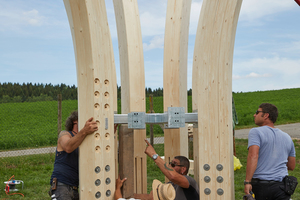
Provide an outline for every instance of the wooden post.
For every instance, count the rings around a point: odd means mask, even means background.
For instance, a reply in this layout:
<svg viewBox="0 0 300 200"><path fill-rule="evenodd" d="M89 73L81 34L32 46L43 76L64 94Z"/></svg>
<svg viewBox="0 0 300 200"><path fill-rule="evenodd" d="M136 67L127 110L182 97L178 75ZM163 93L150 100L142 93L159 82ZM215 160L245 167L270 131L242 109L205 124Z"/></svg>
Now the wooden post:
<svg viewBox="0 0 300 200"><path fill-rule="evenodd" d="M149 95L149 105L150 109L149 110L147 113L155 113L153 109L153 95L151 95L153 94ZM150 143L153 147L154 143L154 139L153 128L153 124L150 124Z"/></svg>
<svg viewBox="0 0 300 200"><path fill-rule="evenodd" d="M187 58L188 40L189 20L190 16L191 0L178 0L180 1L169 0L167 7L166 25L165 29L164 60L164 91L163 89L164 97L164 111L166 112L169 107L184 107L187 113ZM164 153L166 162L170 162L174 157L180 155L188 157L188 131L187 124L184 128L176 129L164 129L164 134L165 148Z"/></svg>
<svg viewBox="0 0 300 200"><path fill-rule="evenodd" d="M145 112L145 82L144 67L143 48L141 30L138 7L137 0L114 0L114 7L115 11L118 35L121 77L121 85L122 89L121 91L122 113L125 114L132 112ZM134 145L135 187L134 193L142 194L147 192L147 157L144 152L146 145L144 141L146 137L146 130L134 130Z"/></svg>
<svg viewBox="0 0 300 200"><path fill-rule="evenodd" d="M60 94L57 95L58 103L58 136L61 131L62 127L62 95Z"/></svg>
<svg viewBox="0 0 300 200"><path fill-rule="evenodd" d="M72 34L76 60L78 89L79 130L83 127L86 121L92 116L98 124L98 131L86 137L80 146L79 151L79 192L81 200L104 199L113 200L115 189L115 164L114 115L115 105L114 101L116 82L114 60L112 48L112 43L106 13L105 0L64 0Z"/></svg>
<svg viewBox="0 0 300 200"><path fill-rule="evenodd" d="M232 128L232 71L233 53L236 30L237 23L242 0L226 0L222 1L214 0L204 0L202 6L195 43L193 70L193 109L198 109L198 128L194 129L194 136L198 135L195 139L194 148L195 172L195 178L200 187L200 199L203 200L207 199L226 200L235 198L234 189L233 151ZM206 183L204 177L209 177L211 181Z"/></svg>
<svg viewBox="0 0 300 200"><path fill-rule="evenodd" d="M119 174L121 178L122 179L126 177L127 179L124 183L122 189L122 194L125 199L133 198L134 194L134 144L134 140L133 129L128 129L128 125L122 125L120 126L119 137Z"/></svg>

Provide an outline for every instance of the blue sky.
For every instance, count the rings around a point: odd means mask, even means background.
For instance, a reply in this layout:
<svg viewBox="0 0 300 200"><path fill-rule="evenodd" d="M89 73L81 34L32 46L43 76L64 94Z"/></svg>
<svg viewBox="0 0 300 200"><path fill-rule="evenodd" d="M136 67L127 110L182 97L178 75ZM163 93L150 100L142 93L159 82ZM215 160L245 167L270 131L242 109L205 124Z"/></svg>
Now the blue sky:
<svg viewBox="0 0 300 200"><path fill-rule="evenodd" d="M62 83L69 85L77 85L75 59L71 33L63 0L0 0L0 82L24 83L50 83L54 85ZM273 90L287 88L300 88L300 23L299 18L300 8L294 0L244 0L242 6L237 29L234 54L232 91L239 92ZM146 87L156 88L163 87L163 53L164 31L167 0L138 0L143 39ZM195 38L202 0L193 0L192 4L189 35L188 62L188 88L192 88L192 64ZM118 83L120 86L120 75L117 34L112 0L106 0L107 11L114 49Z"/></svg>

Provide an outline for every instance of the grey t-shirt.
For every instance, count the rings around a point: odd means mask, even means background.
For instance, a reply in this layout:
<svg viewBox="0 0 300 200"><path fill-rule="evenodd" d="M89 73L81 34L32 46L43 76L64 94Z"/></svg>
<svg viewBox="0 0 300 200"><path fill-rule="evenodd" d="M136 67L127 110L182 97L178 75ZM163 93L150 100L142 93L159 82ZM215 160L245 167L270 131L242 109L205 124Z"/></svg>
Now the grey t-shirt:
<svg viewBox="0 0 300 200"><path fill-rule="evenodd" d="M172 184L176 192L176 196L174 200L199 200L199 189L198 185L194 179L192 177L188 176L185 175L185 176L189 182L189 188L183 188L171 182L168 182Z"/></svg>
<svg viewBox="0 0 300 200"><path fill-rule="evenodd" d="M295 157L295 149L294 144L290 136L286 133L277 128L272 128L268 126L262 126L260 127L251 129L248 136L248 147L255 145L259 146L259 155L258 160L257 167L253 176L253 178L257 178L263 180L268 180L281 181L288 174L287 165L286 167L288 157Z"/></svg>

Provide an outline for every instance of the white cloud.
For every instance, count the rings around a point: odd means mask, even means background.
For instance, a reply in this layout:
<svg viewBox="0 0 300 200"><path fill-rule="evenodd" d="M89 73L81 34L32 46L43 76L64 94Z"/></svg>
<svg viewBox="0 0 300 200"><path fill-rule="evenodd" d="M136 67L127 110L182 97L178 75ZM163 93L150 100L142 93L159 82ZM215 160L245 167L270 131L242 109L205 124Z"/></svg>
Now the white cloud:
<svg viewBox="0 0 300 200"><path fill-rule="evenodd" d="M161 50L164 46L164 36L156 36L152 38L149 42L150 43L143 43L143 50L146 51L157 48L161 48Z"/></svg>
<svg viewBox="0 0 300 200"><path fill-rule="evenodd" d="M250 73L243 76L239 75L233 75L232 78L234 80L236 80L248 78L258 78L271 77L272 75L267 73L261 74L253 72Z"/></svg>
<svg viewBox="0 0 300 200"><path fill-rule="evenodd" d="M146 12L142 12L140 15L140 19L142 30L142 35L145 36L149 36L160 35L164 34L165 26L165 15L156 15L147 11Z"/></svg>
<svg viewBox="0 0 300 200"><path fill-rule="evenodd" d="M245 60L242 62L234 63L233 72L233 91L255 91L272 90L286 88L293 88L300 87L300 82L299 78L300 74L300 59L295 60L288 58L272 57L270 58L256 58L249 60Z"/></svg>
<svg viewBox="0 0 300 200"><path fill-rule="evenodd" d="M13 6L11 5L1 5L0 3L0 22L2 31L14 31L22 29L23 27L27 25L32 26L39 26L43 25L44 21L45 21L46 17L41 15L39 11L36 9L28 9L22 8L22 5Z"/></svg>
<svg viewBox="0 0 300 200"><path fill-rule="evenodd" d="M242 4L241 10L240 13L240 20L243 21L247 21L251 22L256 21L256 23L261 23L258 21L257 20L270 15L286 11L291 9L296 6L294 1L288 0L290 1L284 0L244 0Z"/></svg>
<svg viewBox="0 0 300 200"><path fill-rule="evenodd" d="M202 1L193 1L191 6L190 23L189 33L192 35L195 35L196 34L199 18L202 5Z"/></svg>
<svg viewBox="0 0 300 200"><path fill-rule="evenodd" d="M35 10L37 9L33 9L29 11L23 11L21 16L20 16L23 22L24 21L26 22L30 25L35 26L40 26L42 25L45 18L45 17L40 15L39 11Z"/></svg>

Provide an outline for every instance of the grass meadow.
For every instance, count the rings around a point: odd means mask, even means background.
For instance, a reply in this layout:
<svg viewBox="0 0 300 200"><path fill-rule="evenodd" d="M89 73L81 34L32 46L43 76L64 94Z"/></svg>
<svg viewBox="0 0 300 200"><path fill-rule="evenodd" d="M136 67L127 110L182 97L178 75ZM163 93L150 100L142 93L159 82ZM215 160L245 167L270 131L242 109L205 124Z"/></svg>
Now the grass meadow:
<svg viewBox="0 0 300 200"><path fill-rule="evenodd" d="M0 177L3 182L8 180L13 175L15 175L15 179L24 181L24 189L19 191L25 196L23 197L20 195L7 196L4 191L5 185L3 183L0 192L0 200L8 199L21 200L43 200L50 199L47 193L50 187L49 182L51 174L52 173L55 154L51 153L52 154L42 154L38 155L4 158L0 158L1 167L0 170ZM235 171L234 175L235 191L235 200L241 200L244 194L243 192L244 188L243 182L245 178L247 154L247 139L236 139L236 150L237 156L240 160L242 165L243 165L241 169ZM147 172L148 192L150 192L153 179L159 179L160 181L164 181L164 177L158 168L148 156L147 165ZM297 166L295 170L289 174L300 178L300 141L295 141ZM163 145L161 143L153 146L159 155L164 155ZM300 187L298 186L292 198L294 200L300 200Z"/></svg>
<svg viewBox="0 0 300 200"><path fill-rule="evenodd" d="M56 145L57 133L57 114L58 114L56 101L43 101L39 102L9 103L0 104L0 151L3 151L15 149L35 148ZM261 103L266 102L275 104L279 110L279 115L276 125L283 124L300 122L300 88L295 89L289 89L269 91L259 92L237 93L233 93L236 111L238 118L238 124L236 125L236 129L246 128L254 126L253 115ZM77 100L67 100L62 102L62 121L64 122L70 112L77 109ZM153 97L153 105L155 113L164 113L163 102L163 97ZM154 125L154 131L156 135L162 136L163 132L159 125ZM192 112L192 97L188 96L188 112ZM150 111L149 104L149 97L146 100L146 112ZM119 99L118 112L120 113L121 107ZM149 135L149 126L147 126L147 135Z"/></svg>
<svg viewBox="0 0 300 200"><path fill-rule="evenodd" d="M0 152L9 150L37 148L41 147L56 146L57 138L57 101L44 101L42 102L6 103L0 104ZM2 181L2 189L0 186L0 200L9 199L23 199L38 200L49 199L47 192L49 188L49 181L53 168L54 158L55 154L41 154L39 155L25 156L5 158L0 158L0 181ZM300 88L295 89L289 89L259 92L239 93L233 93L234 101L239 123L236 125L236 129L254 127L253 116L260 103L267 102L275 104L279 110L279 115L277 125L283 124L300 122ZM243 139L236 139L236 148L237 156L240 160L243 166L240 170L235 171L235 199L242 199L243 193L243 183L245 176L245 171L247 152L247 140ZM20 191L25 197L19 195L7 196L4 191L5 185L3 182L8 180L13 175L15 175L15 179L24 181L24 189ZM155 178L163 181L164 177L154 163L149 159L147 164L148 172L148 190L150 190L152 181ZM66 119L70 112L77 109L77 101L73 100L62 101L62 121ZM289 174L300 178L300 149L300 141L295 140L297 165L295 170ZM163 113L163 97L153 97L153 104L155 113ZM159 126L155 124L154 131L156 136L164 134ZM300 186L291 198L294 200L300 200ZM163 155L163 145L154 145L159 155ZM188 100L188 111L192 113L192 99L189 95ZM149 100L147 97L146 108L146 112L149 111ZM149 135L149 126L146 133ZM118 111L120 111L120 100Z"/></svg>

